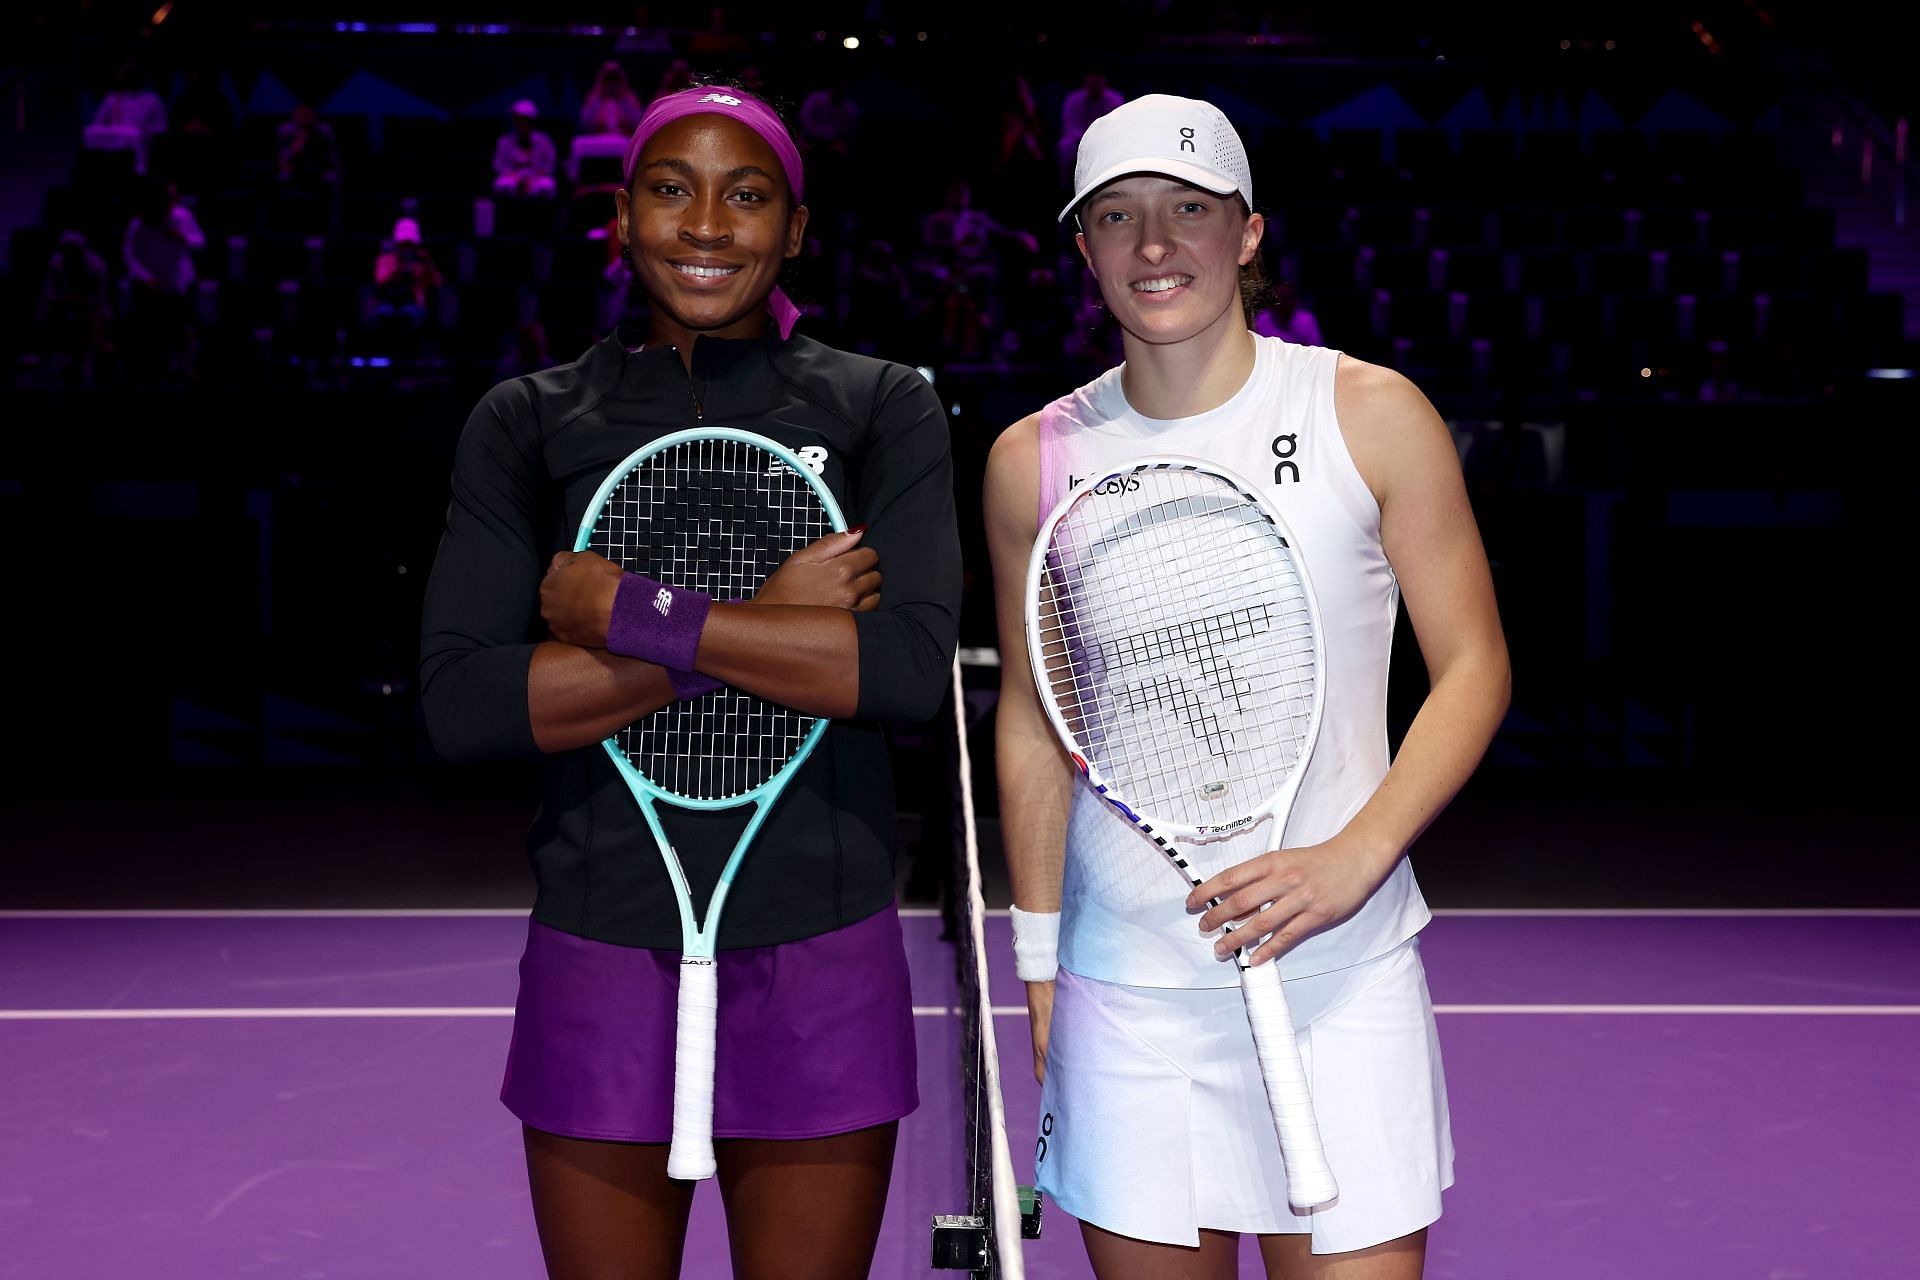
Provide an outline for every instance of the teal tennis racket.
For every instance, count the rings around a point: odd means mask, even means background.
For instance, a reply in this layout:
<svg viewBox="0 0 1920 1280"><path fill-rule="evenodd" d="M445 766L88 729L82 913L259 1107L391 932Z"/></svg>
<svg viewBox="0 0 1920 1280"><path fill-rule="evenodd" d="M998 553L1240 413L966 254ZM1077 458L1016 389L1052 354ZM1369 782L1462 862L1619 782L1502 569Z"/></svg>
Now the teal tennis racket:
<svg viewBox="0 0 1920 1280"><path fill-rule="evenodd" d="M658 846L674 890L682 927L672 1136L667 1169L674 1179L705 1179L716 1171L712 1134L718 993L715 963L718 924L727 895L755 836L785 787L827 729L827 721L726 686L696 698L671 703L604 740L603 745L635 797ZM790 554L846 525L832 494L801 458L772 440L738 430L711 428L675 433L641 448L618 465L601 486L582 521L575 547L676 588L704 592L718 601L747 600ZM753 813L723 867L702 917L696 913L685 865L661 825L657 807L663 801L688 809L711 810L753 805Z"/></svg>

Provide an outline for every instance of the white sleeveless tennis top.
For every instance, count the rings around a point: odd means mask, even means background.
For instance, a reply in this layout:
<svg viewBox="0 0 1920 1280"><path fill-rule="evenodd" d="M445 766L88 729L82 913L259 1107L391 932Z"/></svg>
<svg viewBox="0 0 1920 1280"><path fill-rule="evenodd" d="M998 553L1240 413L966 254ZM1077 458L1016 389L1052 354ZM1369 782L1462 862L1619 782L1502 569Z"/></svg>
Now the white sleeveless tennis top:
<svg viewBox="0 0 1920 1280"><path fill-rule="evenodd" d="M1322 622L1326 697L1319 736L1283 835L1269 821L1210 844L1181 843L1201 878L1272 848L1309 846L1335 836L1371 798L1389 766L1386 718L1388 663L1398 603L1398 583L1380 542L1380 511L1347 450L1334 411L1334 381L1339 352L1258 335L1253 375L1231 399L1206 413L1175 420L1148 419L1126 402L1119 367L1041 410L1039 433L1041 519L1069 490L1140 456L1170 453L1196 457L1240 475L1270 499L1288 525L1316 596ZM1066 842L1060 964L1075 974L1108 982L1151 987L1224 987L1238 981L1232 960L1218 961L1183 903L1188 884L1151 842L1118 815L1077 773ZM1419 931L1431 917L1405 856L1357 914L1299 943L1277 962L1288 979L1334 970L1383 955Z"/></svg>

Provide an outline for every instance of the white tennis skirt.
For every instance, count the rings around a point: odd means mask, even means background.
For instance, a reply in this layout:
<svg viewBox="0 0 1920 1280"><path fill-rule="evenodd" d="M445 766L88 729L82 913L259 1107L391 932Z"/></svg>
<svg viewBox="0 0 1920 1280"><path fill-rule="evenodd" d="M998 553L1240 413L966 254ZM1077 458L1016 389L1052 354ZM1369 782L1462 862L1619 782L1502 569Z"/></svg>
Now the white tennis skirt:
<svg viewBox="0 0 1920 1280"><path fill-rule="evenodd" d="M1441 1192L1453 1182L1453 1152L1437 1029L1415 938L1384 956L1350 968L1285 982L1325 1149L1339 1186L1339 1199L1312 1211L1295 1211L1287 1202L1285 1173L1239 988L1158 989L1109 984L1060 971L1052 1014L1036 1156L1036 1182L1066 1213L1114 1233L1160 1243L1196 1246L1200 1229L1260 1233L1311 1233L1313 1253L1339 1253L1383 1243L1426 1227L1441 1216Z"/></svg>

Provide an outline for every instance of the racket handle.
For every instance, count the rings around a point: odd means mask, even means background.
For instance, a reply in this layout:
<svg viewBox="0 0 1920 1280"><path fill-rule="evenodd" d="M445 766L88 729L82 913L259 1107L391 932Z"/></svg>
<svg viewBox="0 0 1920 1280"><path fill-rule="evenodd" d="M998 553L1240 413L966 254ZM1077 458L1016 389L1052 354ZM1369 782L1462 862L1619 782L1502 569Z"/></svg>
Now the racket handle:
<svg viewBox="0 0 1920 1280"><path fill-rule="evenodd" d="M1327 1203L1337 1197L1336 1181L1326 1158L1305 1075L1294 1026L1276 965L1268 964L1240 969L1243 995L1285 1167L1289 1202L1297 1209L1308 1209Z"/></svg>
<svg viewBox="0 0 1920 1280"><path fill-rule="evenodd" d="M717 1020L717 966L712 959L681 960L677 1015L673 1124L667 1167L669 1178L696 1180L712 1177L717 1169L713 1145L714 1069Z"/></svg>

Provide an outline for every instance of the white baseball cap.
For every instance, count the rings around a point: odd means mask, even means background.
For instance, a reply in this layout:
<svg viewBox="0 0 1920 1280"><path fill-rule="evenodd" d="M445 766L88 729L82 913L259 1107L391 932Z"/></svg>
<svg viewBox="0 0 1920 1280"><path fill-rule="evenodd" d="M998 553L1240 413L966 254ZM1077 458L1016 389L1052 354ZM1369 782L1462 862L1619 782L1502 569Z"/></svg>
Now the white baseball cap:
<svg viewBox="0 0 1920 1280"><path fill-rule="evenodd" d="M1094 121L1079 141L1074 178L1075 194L1056 219L1063 222L1085 198L1102 185L1129 174L1146 173L1175 178L1217 195L1239 194L1252 207L1251 173L1243 143L1225 115L1209 102L1155 93L1128 101Z"/></svg>

